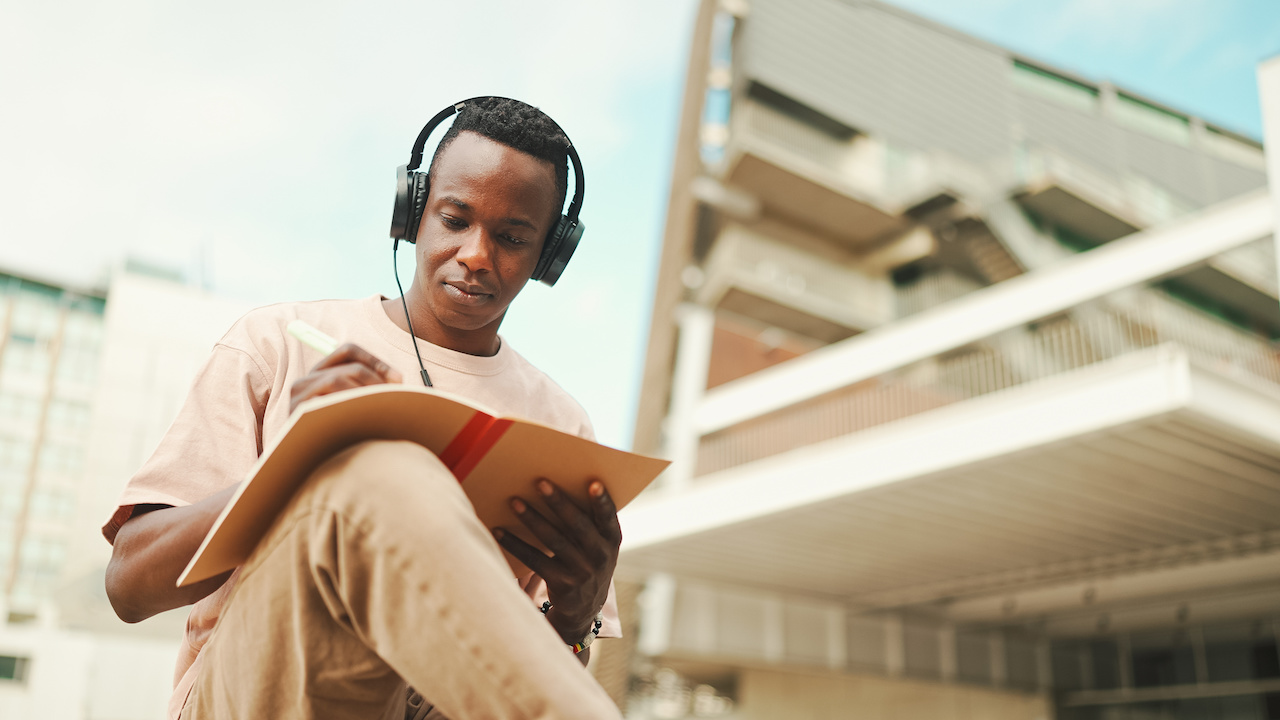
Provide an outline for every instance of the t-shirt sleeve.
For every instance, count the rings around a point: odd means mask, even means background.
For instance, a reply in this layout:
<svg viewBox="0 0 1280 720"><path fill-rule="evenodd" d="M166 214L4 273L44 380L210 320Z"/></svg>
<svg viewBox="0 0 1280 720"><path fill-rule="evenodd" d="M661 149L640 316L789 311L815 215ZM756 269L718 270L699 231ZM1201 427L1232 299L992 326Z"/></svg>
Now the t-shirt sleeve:
<svg viewBox="0 0 1280 720"><path fill-rule="evenodd" d="M152 455L127 484L111 517L101 530L112 544L119 529L130 517L136 504L183 506L194 503L244 479L262 451L262 420L271 388L271 380L262 363L252 352L220 342L199 373L178 415Z"/></svg>

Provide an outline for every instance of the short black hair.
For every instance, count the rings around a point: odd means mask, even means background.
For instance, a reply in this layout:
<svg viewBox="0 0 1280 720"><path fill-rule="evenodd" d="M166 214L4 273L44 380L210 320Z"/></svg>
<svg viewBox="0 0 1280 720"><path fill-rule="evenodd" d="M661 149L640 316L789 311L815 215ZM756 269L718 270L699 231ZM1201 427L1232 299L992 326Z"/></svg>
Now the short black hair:
<svg viewBox="0 0 1280 720"><path fill-rule="evenodd" d="M433 174L435 165L442 153L461 132L470 131L539 159L550 162L554 169L556 194L558 201L552 219L552 228L563 210L567 189L569 139L554 121L539 109L520 101L501 97L486 97L468 101L440 141L434 153L429 170Z"/></svg>

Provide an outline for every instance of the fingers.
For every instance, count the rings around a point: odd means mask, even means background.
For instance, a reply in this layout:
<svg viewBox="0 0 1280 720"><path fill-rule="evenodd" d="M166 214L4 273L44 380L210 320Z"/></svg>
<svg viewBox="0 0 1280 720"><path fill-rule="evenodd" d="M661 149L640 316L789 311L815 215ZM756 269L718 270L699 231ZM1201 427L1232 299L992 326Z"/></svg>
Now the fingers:
<svg viewBox="0 0 1280 720"><path fill-rule="evenodd" d="M545 502L550 514L545 515L517 497L510 501L513 510L532 534L559 558L571 563L581 562L590 567L613 566L622 537L613 503L603 485L595 480L588 488L590 508L585 510L571 497L555 484L543 479L535 481L535 489Z"/></svg>
<svg viewBox="0 0 1280 720"><path fill-rule="evenodd" d="M535 488L567 531L575 545L588 553L593 561L598 561L600 532L589 515L580 508L577 503L557 486L546 479L541 479L535 482Z"/></svg>
<svg viewBox="0 0 1280 720"><path fill-rule="evenodd" d="M528 530L551 551L554 557L563 563L585 566L583 553L571 539L572 533L564 532L540 512L519 498L513 498L510 502L511 507Z"/></svg>
<svg viewBox="0 0 1280 720"><path fill-rule="evenodd" d="M622 534L616 506L607 490L599 480L593 480L588 487L588 494L591 499L590 504L594 522L603 537L613 543L615 547L620 545L622 538Z"/></svg>
<svg viewBox="0 0 1280 720"><path fill-rule="evenodd" d="M493 528L493 537L497 540L499 545L518 560L524 562L525 566L544 579L556 578L557 570L557 560L549 556L544 552L524 541L514 533L502 528Z"/></svg>
<svg viewBox="0 0 1280 720"><path fill-rule="evenodd" d="M600 481L592 481L587 488L587 501L581 504L553 483L541 478L533 486L546 505L541 512L520 498L512 498L509 505L533 537L552 552L550 556L502 528L494 529L494 535L501 547L544 579L557 619L547 618L558 631L580 638L579 628L595 615L606 600L610 579L616 566L621 537L614 502Z"/></svg>
<svg viewBox="0 0 1280 720"><path fill-rule="evenodd" d="M494 528L493 533L495 538L501 547L535 573L544 579L553 574L553 558L548 557L544 552L530 545L516 535L501 528Z"/></svg>
<svg viewBox="0 0 1280 720"><path fill-rule="evenodd" d="M305 400L339 391L358 387L400 381L400 376L395 370L357 346L348 344L326 357L309 373L290 386L290 412Z"/></svg>
<svg viewBox="0 0 1280 720"><path fill-rule="evenodd" d="M402 375L383 361L354 343L346 343L324 358L312 369L313 373L318 370L345 365L353 363L365 366L380 378L379 382L402 382Z"/></svg>

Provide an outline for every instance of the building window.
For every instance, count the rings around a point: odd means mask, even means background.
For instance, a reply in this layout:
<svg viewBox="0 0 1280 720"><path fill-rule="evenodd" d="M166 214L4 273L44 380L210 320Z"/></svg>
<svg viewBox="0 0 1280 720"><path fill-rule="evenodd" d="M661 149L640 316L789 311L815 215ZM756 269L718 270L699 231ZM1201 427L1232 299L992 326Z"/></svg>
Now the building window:
<svg viewBox="0 0 1280 720"><path fill-rule="evenodd" d="M90 417L90 409L87 403L72 400L56 399L51 401L48 410L47 427L54 428L60 431L76 432L88 428ZM0 393L0 416L4 416L3 405L4 395Z"/></svg>
<svg viewBox="0 0 1280 720"><path fill-rule="evenodd" d="M18 421L22 426L33 427L39 418L41 403L40 397L8 391L0 391L0 418Z"/></svg>
<svg viewBox="0 0 1280 720"><path fill-rule="evenodd" d="M76 446L57 444L48 444L41 449L40 464L40 471L44 474L50 474L62 476L74 476L82 469L83 453L81 448Z"/></svg>
<svg viewBox="0 0 1280 720"><path fill-rule="evenodd" d="M60 355L58 371L58 380L86 384L92 383L96 374L98 357L96 347L81 345L65 345Z"/></svg>
<svg viewBox="0 0 1280 720"><path fill-rule="evenodd" d="M1146 687L1194 684L1197 680L1195 672L1194 650L1185 632L1181 630L1132 634L1130 639L1133 683L1135 687Z"/></svg>
<svg viewBox="0 0 1280 720"><path fill-rule="evenodd" d="M956 676L959 681L987 685L992 683L991 640L984 632L956 632L955 640L956 660Z"/></svg>
<svg viewBox="0 0 1280 720"><path fill-rule="evenodd" d="M10 469L25 471L31 459L31 449L30 442L16 438L0 436L0 469Z"/></svg>
<svg viewBox="0 0 1280 720"><path fill-rule="evenodd" d="M1135 129L1175 144L1184 145L1190 144L1191 136L1190 119L1186 116L1123 93L1117 95L1114 111L1116 120Z"/></svg>
<svg viewBox="0 0 1280 720"><path fill-rule="evenodd" d="M33 518L46 521L58 521L69 520L73 516L75 507L75 498L70 492L56 488L39 488L33 492L31 498L30 513Z"/></svg>
<svg viewBox="0 0 1280 720"><path fill-rule="evenodd" d="M7 372L29 373L43 376L47 372L49 356L48 351L48 341L39 341L35 335L21 332L14 332L10 337L3 358L3 370Z"/></svg>
<svg viewBox="0 0 1280 720"><path fill-rule="evenodd" d="M1015 87L1025 91L1054 101L1062 105L1086 112L1093 112L1098 106L1099 91L1097 87L1072 79L1040 67L1015 59L1013 63L1013 83Z"/></svg>
<svg viewBox="0 0 1280 720"><path fill-rule="evenodd" d="M29 658L21 656L7 655L0 655L0 681L7 681L21 683L25 683L27 676L29 664Z"/></svg>
<svg viewBox="0 0 1280 720"><path fill-rule="evenodd" d="M1204 627L1203 631L1206 661L1210 682L1224 682L1271 679L1280 677L1280 659L1278 655L1275 635L1269 624L1261 622L1245 622Z"/></svg>
<svg viewBox="0 0 1280 720"><path fill-rule="evenodd" d="M710 55L710 69L707 81L701 125L701 142L700 153L706 166L715 166L723 160L729 133L729 120L731 112L731 102L733 39L736 22L732 14L723 11L717 13L712 24Z"/></svg>
<svg viewBox="0 0 1280 720"><path fill-rule="evenodd" d="M14 305L11 329L11 334L32 336L47 340L57 333L59 310L56 296L43 292L31 292L25 287L18 294Z"/></svg>
<svg viewBox="0 0 1280 720"><path fill-rule="evenodd" d="M1107 690L1118 689L1121 685L1120 657L1119 646L1116 641L1108 639L1101 639L1090 642L1087 649L1088 659L1093 672L1091 687L1098 690Z"/></svg>

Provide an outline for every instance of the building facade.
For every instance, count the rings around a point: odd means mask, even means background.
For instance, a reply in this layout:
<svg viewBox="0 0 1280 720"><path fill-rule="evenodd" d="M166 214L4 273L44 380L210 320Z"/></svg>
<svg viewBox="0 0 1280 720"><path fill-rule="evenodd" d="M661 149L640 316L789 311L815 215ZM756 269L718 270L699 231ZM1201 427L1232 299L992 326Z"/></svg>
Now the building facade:
<svg viewBox="0 0 1280 720"><path fill-rule="evenodd" d="M55 720L157 720L165 716L186 610L172 611L135 626L117 619L105 595L104 574L111 552L100 531L127 479L146 459L177 412L195 374L215 341L247 307L184 284L176 274L132 263L120 267L101 288L76 288L12 273L0 274L0 503L0 574L7 581L0 607L0 718Z"/></svg>
<svg viewBox="0 0 1280 720"><path fill-rule="evenodd" d="M50 596L63 567L88 441L92 397L103 334L105 295L98 290L77 291L33 279L6 274L0 276L0 445L0 574L4 579L3 605L15 620L34 617L40 603Z"/></svg>
<svg viewBox="0 0 1280 720"><path fill-rule="evenodd" d="M625 511L621 570L641 591L630 710L632 717L794 718L1280 718L1280 359L1273 207L1260 143L1127 90L1078 77L880 3L845 0L709 0L701 4L693 44L635 441L636 450L662 453L676 461L666 477Z"/></svg>

